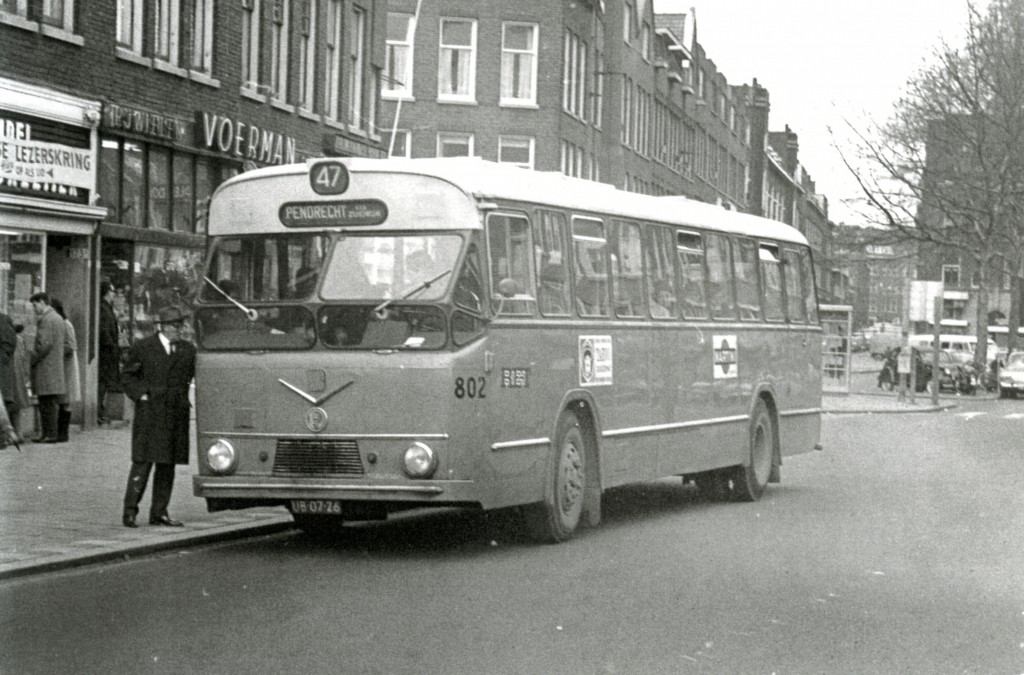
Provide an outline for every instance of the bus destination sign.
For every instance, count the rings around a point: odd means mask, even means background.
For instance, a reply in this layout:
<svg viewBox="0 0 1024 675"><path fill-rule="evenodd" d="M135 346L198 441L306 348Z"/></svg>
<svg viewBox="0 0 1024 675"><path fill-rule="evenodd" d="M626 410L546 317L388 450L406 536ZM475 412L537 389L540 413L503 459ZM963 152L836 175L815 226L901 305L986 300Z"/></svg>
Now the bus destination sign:
<svg viewBox="0 0 1024 675"><path fill-rule="evenodd" d="M282 205L279 211L279 218L284 227L297 228L360 226L375 226L386 222L389 210L384 202L374 199L360 200L304 202L289 202Z"/></svg>

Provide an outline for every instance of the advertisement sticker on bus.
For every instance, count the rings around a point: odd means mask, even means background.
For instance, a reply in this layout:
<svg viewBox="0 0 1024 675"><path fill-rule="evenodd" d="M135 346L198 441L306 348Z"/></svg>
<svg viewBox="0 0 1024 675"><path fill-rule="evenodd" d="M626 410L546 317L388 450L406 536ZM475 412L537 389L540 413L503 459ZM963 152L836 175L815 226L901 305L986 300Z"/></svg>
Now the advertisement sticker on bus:
<svg viewBox="0 0 1024 675"><path fill-rule="evenodd" d="M580 386L613 385L613 372L612 341L610 336L580 336L578 344L579 382Z"/></svg>
<svg viewBox="0 0 1024 675"><path fill-rule="evenodd" d="M738 360L737 339L736 335L717 335L712 338L714 379L734 379L738 377Z"/></svg>

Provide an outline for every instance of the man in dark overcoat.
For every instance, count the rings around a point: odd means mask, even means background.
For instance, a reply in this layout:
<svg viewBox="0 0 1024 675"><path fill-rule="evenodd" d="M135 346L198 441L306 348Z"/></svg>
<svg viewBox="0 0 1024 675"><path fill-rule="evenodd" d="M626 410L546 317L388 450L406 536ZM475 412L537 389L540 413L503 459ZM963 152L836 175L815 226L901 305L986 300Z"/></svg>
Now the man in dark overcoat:
<svg viewBox="0 0 1024 675"><path fill-rule="evenodd" d="M109 281L103 280L100 286L100 313L99 328L97 421L101 424L106 423L106 394L110 392L119 390L120 367L119 358L119 336L118 321L112 305L112 301L114 294L113 287Z"/></svg>
<svg viewBox="0 0 1024 675"><path fill-rule="evenodd" d="M188 464L190 419L189 389L195 373L196 350L189 342L179 340L180 329L186 317L179 308L172 306L159 310L157 330L154 334L135 343L130 347L123 369L123 389L135 405L132 433L132 464L124 499L122 523L126 527L137 527L136 518L151 470L155 466L149 521L150 525L182 526L181 522L170 518L167 510L173 486L176 464Z"/></svg>
<svg viewBox="0 0 1024 675"><path fill-rule="evenodd" d="M29 298L37 317L35 342L31 354L31 375L33 391L38 398L38 404L41 432L36 441L44 443L58 443L58 427L59 397L66 393L64 359L70 348L66 343L65 322L51 307L47 292L36 292Z"/></svg>

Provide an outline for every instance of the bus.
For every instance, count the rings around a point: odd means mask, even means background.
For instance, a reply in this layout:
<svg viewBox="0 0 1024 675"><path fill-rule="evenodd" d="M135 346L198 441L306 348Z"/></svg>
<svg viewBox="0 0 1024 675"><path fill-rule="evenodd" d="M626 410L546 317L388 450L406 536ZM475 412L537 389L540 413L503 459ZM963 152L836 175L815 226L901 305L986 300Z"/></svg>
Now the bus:
<svg viewBox="0 0 1024 675"><path fill-rule="evenodd" d="M342 523L386 519L397 512L422 507L510 508L537 541L559 542L600 521L602 493L615 486L677 476L715 500L755 501L779 475L784 457L820 448L821 340L811 252L804 237L788 225L676 197L657 197L625 192L608 185L476 159L406 159L319 158L301 164L259 169L236 176L218 187L210 202L207 254L192 316L198 349L196 387L198 467L192 490L213 511L271 505L287 507L301 530L336 533Z"/></svg>

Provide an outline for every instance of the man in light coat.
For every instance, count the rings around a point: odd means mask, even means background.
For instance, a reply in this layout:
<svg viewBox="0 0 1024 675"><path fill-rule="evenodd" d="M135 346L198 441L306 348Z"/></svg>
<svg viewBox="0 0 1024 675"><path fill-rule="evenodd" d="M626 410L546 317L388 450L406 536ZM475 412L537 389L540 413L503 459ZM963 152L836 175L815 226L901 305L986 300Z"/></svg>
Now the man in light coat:
<svg viewBox="0 0 1024 675"><path fill-rule="evenodd" d="M44 292L38 292L29 297L37 318L35 341L31 356L32 388L38 399L41 434L35 440L42 443L58 443L58 430L59 398L66 393L64 359L67 350L64 321L50 306L49 295Z"/></svg>

